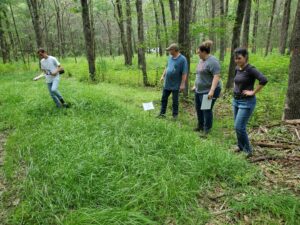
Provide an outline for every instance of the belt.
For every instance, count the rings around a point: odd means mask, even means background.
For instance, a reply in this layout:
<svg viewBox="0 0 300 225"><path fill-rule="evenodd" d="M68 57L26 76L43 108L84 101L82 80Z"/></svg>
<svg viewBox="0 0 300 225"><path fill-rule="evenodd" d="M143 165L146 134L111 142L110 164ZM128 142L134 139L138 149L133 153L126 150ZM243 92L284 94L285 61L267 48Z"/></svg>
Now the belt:
<svg viewBox="0 0 300 225"><path fill-rule="evenodd" d="M249 99L255 97L253 96L248 96L241 94L237 93L234 93L234 99L238 99L236 100L243 99Z"/></svg>

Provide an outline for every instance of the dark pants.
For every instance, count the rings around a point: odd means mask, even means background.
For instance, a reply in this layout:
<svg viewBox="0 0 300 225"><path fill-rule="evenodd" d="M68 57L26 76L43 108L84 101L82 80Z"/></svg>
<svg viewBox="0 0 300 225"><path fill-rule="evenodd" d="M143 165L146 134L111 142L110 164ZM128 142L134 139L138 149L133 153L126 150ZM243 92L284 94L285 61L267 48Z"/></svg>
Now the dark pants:
<svg viewBox="0 0 300 225"><path fill-rule="evenodd" d="M213 112L212 110L215 103L218 97L220 96L221 88L217 87L215 90L212 102L211 109L207 110L201 110L201 107L203 96L204 95L209 93L195 93L195 106L197 114L198 124L198 128L206 132L209 132L212 127L213 123Z"/></svg>
<svg viewBox="0 0 300 225"><path fill-rule="evenodd" d="M177 116L178 115L179 99L179 90L171 90L163 89L162 97L161 102L161 109L160 114L163 115L166 113L167 106L168 102L168 99L171 93L172 93L172 99L173 103L172 106L173 116Z"/></svg>
<svg viewBox="0 0 300 225"><path fill-rule="evenodd" d="M251 97L253 98L239 99L233 99L234 122L234 125L238 142L238 146L240 150L247 152L245 153L250 153L252 152L252 148L249 141L246 129L247 124L255 108L256 104L256 97Z"/></svg>

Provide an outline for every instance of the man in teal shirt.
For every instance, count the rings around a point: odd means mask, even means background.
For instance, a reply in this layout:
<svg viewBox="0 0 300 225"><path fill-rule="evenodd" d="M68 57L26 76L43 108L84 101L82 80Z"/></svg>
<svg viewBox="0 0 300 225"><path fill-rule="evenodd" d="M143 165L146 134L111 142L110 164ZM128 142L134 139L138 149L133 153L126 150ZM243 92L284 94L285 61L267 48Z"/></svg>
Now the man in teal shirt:
<svg viewBox="0 0 300 225"><path fill-rule="evenodd" d="M179 97L179 91L183 91L185 88L185 83L188 71L188 64L186 59L179 51L177 44L172 44L165 50L169 51L170 55L166 68L162 74L161 81L164 81L164 85L163 90L161 102L161 110L159 116L160 117L164 118L166 111L169 97L172 92L172 101L173 99L172 109L173 113L172 114L174 119L176 119L178 115Z"/></svg>

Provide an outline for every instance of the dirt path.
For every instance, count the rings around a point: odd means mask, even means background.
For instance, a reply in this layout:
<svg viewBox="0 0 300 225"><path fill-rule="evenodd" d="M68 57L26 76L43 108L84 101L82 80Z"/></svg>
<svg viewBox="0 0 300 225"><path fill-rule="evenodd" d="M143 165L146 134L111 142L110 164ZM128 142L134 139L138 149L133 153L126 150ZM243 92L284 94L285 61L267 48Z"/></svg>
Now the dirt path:
<svg viewBox="0 0 300 225"><path fill-rule="evenodd" d="M6 142L7 135L8 134L4 132L0 132L0 224L5 224L6 217L7 213L4 206L4 202L3 199L4 193L7 189L6 187L6 183L3 171L3 167L5 155L4 147Z"/></svg>

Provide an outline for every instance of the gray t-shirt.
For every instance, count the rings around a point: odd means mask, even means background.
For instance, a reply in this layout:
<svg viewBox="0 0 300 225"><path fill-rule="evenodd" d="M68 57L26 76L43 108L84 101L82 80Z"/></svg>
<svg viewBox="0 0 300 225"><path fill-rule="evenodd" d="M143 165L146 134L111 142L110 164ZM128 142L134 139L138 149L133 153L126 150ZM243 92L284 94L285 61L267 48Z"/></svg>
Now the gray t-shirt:
<svg viewBox="0 0 300 225"><path fill-rule="evenodd" d="M208 93L210 90L214 76L219 74L220 76L221 69L220 64L217 58L213 56L209 56L205 61L201 60L200 61L197 67L195 85L197 94L198 93ZM221 87L222 86L220 80L217 87Z"/></svg>
<svg viewBox="0 0 300 225"><path fill-rule="evenodd" d="M56 79L60 80L59 79L59 72L56 76L52 76L51 73L56 70L59 65L60 67L60 64L58 60L54 57L52 56L48 56L47 59L42 59L41 62L41 69L45 71L46 84L47 83L51 83Z"/></svg>

